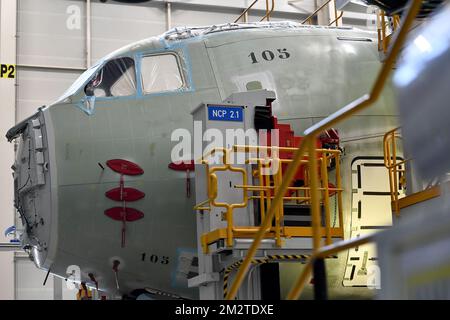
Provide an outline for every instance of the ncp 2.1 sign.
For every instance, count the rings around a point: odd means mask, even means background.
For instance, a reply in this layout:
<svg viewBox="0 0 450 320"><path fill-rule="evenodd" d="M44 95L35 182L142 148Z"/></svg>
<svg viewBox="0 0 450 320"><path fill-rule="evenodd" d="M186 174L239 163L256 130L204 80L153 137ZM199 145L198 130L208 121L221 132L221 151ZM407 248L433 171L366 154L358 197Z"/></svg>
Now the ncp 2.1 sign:
<svg viewBox="0 0 450 320"><path fill-rule="evenodd" d="M238 106L236 107L232 106L216 105L208 105L208 120L219 121L235 121L242 122L243 120L243 107Z"/></svg>

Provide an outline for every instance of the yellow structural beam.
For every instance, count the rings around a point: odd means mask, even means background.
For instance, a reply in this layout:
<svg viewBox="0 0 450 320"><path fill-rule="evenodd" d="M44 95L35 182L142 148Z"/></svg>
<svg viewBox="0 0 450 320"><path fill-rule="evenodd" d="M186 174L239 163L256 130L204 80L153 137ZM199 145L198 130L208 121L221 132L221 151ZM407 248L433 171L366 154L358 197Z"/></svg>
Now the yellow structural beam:
<svg viewBox="0 0 450 320"><path fill-rule="evenodd" d="M405 197L398 200L398 205L399 209L401 209L427 200L440 196L441 192L441 190L440 186L435 186L425 190L415 193L409 195Z"/></svg>
<svg viewBox="0 0 450 320"><path fill-rule="evenodd" d="M226 298L228 301L234 299L249 269L252 260L264 236L266 229L271 225L275 212L282 203L283 197L295 174L302 158L307 148L310 152L309 156L310 164L311 186L311 195L314 233L313 240L316 255L319 255L319 250L321 238L319 230L320 226L320 198L318 194L318 183L317 160L314 145L315 138L318 134L370 106L377 101L381 93L404 43L408 32L411 28L414 20L421 7L422 0L412 0L398 33L385 62L372 88L371 92L357 99L341 109L309 128L305 132L305 137L300 147L295 153L292 161L289 165L282 183L277 192L262 224L254 239L246 257L239 270L228 294ZM301 292L302 280L306 278L305 274L301 274L299 280L294 287L289 295L289 299L297 299ZM335 250L344 250L360 244L362 239L360 238L348 244L344 243ZM369 237L366 241L370 241L373 239ZM311 266L306 269L311 271Z"/></svg>
<svg viewBox="0 0 450 320"><path fill-rule="evenodd" d="M296 300L300 295L304 287L310 276L312 269L313 262L317 259L323 259L328 257L333 256L342 251L345 250L366 244L373 241L375 236L376 235L372 234L348 240L344 240L336 244L334 244L323 247L311 256L301 274L292 288L287 297L288 300Z"/></svg>
<svg viewBox="0 0 450 320"><path fill-rule="evenodd" d="M411 28L416 17L421 7L422 0L411 0L411 3L387 58L372 88L371 93L363 96L344 107L311 127L305 131L306 139L309 139L308 143L321 132L348 118L354 114L368 107L378 100L387 79L404 44L408 32ZM364 238L358 238L354 240L345 241L338 245L333 245L327 249L315 252L315 258L319 258L325 255L334 254L340 251L354 247L373 240L372 235ZM304 286L304 282L307 277L305 274L311 272L312 266L304 270L288 295L288 299L298 299ZM317 211L318 203L313 204L313 213ZM316 180L315 184L317 185L317 172L312 180ZM318 200L313 198L313 202ZM313 174L316 170L311 171Z"/></svg>
<svg viewBox="0 0 450 320"><path fill-rule="evenodd" d="M227 300L233 300L247 273L258 248L266 232L266 229L270 227L276 211L279 205L282 205L283 197L297 171L297 167L304 155L306 150L306 142L311 138L306 138L298 149L295 151L293 160L288 167L281 185L272 202L271 203L264 220L255 236L252 244L248 251L247 255L237 273L234 281L226 297Z"/></svg>

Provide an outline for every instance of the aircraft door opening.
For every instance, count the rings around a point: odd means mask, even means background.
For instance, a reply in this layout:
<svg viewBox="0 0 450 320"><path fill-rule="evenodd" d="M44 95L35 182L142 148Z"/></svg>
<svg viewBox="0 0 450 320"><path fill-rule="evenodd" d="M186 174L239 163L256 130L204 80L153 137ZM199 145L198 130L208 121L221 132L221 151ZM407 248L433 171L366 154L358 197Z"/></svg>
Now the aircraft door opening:
<svg viewBox="0 0 450 320"><path fill-rule="evenodd" d="M388 172L381 157L358 157L353 160L351 168L352 199L350 229L350 238L363 236L389 228L393 224ZM376 247L373 243L363 246L349 249L343 282L343 287L369 287L378 286L373 281L378 268L377 261L378 260ZM400 191L402 197L404 191Z"/></svg>

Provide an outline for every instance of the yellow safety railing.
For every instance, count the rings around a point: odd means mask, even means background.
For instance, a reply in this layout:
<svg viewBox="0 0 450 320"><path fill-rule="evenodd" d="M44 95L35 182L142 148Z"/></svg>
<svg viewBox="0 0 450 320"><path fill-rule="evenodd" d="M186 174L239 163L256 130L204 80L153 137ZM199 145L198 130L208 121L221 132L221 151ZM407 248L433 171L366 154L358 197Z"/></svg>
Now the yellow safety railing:
<svg viewBox="0 0 450 320"><path fill-rule="evenodd" d="M272 14L275 8L275 0L271 0L271 7L269 4L269 0L266 0L266 12L262 19L259 21L263 21L265 20L270 21L270 17ZM244 18L244 22L248 22L248 18L247 17L248 13L254 6L259 0L254 0L238 17L234 22L235 23L239 22L240 19Z"/></svg>
<svg viewBox="0 0 450 320"><path fill-rule="evenodd" d="M335 24L337 28L339 20L342 19L344 12L345 11L341 11L339 15L337 15L337 11L335 8L335 18L334 20L330 22L328 26L332 26L331 25Z"/></svg>
<svg viewBox="0 0 450 320"><path fill-rule="evenodd" d="M390 50L373 86L371 92L357 99L311 127L305 131L305 136L300 146L294 154L292 161L289 166L265 216L265 218L255 236L252 244L248 251L247 255L237 273L226 298L230 300L234 299L248 271L252 261L268 227L269 227L274 217L277 208L282 203L284 194L289 186L305 153L309 150L309 167L316 168L318 163L314 144L318 134L370 106L377 101L381 93L404 43L408 32L412 26L422 4L422 0L411 0L409 7ZM312 213L312 217L314 256L318 257L322 255L324 251L321 247L320 216L319 179L317 170L311 170L309 175L310 185L310 197ZM311 259L291 290L288 296L289 299L297 299L301 293L302 285L310 272L313 260ZM358 239L348 242L344 242L334 245L333 252L337 252L351 248L361 244L362 239ZM372 236L362 240L368 242L373 240Z"/></svg>
<svg viewBox="0 0 450 320"><path fill-rule="evenodd" d="M378 50L386 54L388 50L392 37L400 25L400 16L394 15L391 17L392 21L392 30L388 35L388 27L389 23L388 18L383 10L379 10L377 13L377 23L378 45Z"/></svg>
<svg viewBox="0 0 450 320"><path fill-rule="evenodd" d="M283 183L283 164L290 164L293 160L280 158L278 152L293 153L299 148L271 146L242 146L236 145L230 148L214 148L204 155L201 162L205 165L207 192L208 199L196 205L194 209L201 212L210 211L214 207L221 207L225 209L226 230L213 230L201 236L201 242L204 253L208 253L208 246L212 243L224 238L228 247L232 247L236 237L252 237L259 230L257 226L235 226L233 219L234 209L247 207L250 200L259 200L260 212L260 221L265 221L266 217L265 208L270 208L275 194ZM322 193L321 202L324 208L325 223L320 232L324 235L326 244L332 244L332 237L343 237L344 230L343 226L342 193L340 161L341 151L334 149L314 149L314 153L320 155L318 160L319 166L315 165L311 167L308 158L301 159L300 163L304 165L304 171L320 173L320 186L318 190ZM274 238L277 246L281 247L283 238L289 238L297 236L312 236L312 227L285 227L282 222L284 216L283 203L302 203L311 201L311 187L306 183L301 187L288 186L286 190L291 193L282 197L282 202L277 205L275 212L275 225L271 224L264 228L266 238ZM217 202L218 192L218 178L216 173L221 171L237 172L242 174L242 183L233 187L237 189L242 189L242 201L238 203ZM337 196L336 212L339 218L339 227L331 226L330 201L331 196ZM247 157L245 163L251 167L251 173L247 172L246 166L232 166L232 155L245 154ZM335 188L329 185L328 169L333 161L335 165ZM221 154L222 164L211 165L208 159L220 153ZM256 153L261 154L262 150L267 157L256 158L252 156ZM258 182L254 185L249 183L250 174ZM276 165L276 170L269 171L270 165Z"/></svg>
<svg viewBox="0 0 450 320"><path fill-rule="evenodd" d="M338 26L338 22L340 18L341 19L343 15L343 11L338 15L336 4L336 0L328 0L321 5L307 17L303 20L302 19L301 24L309 23L310 24L312 23L312 19L321 11L325 8L333 1L334 1L334 11L335 19L327 25L331 26L332 24L336 24L334 25Z"/></svg>
<svg viewBox="0 0 450 320"><path fill-rule="evenodd" d="M398 147L397 142L402 139L402 138L399 132L400 128L396 128L389 131L385 134L383 139L384 159L384 164L388 171L390 190L392 211L398 216L400 215L400 210L404 208L415 204L424 201L440 196L441 192L441 184L429 185L424 189L408 194L404 197L400 198L400 190L406 189L406 164L413 159L409 159L400 160L397 156L399 147Z"/></svg>
<svg viewBox="0 0 450 320"><path fill-rule="evenodd" d="M408 160L398 161L397 155L398 149L396 141L401 138L399 131L399 127L389 131L385 134L383 139L384 155L384 164L388 171L390 188L391 200L391 205L393 210L398 217L400 213L399 198L399 194L400 188L404 188L406 186L405 171L406 173L405 165Z"/></svg>
<svg viewBox="0 0 450 320"><path fill-rule="evenodd" d="M377 24L378 42L378 50L386 54L393 36L400 25L400 15L392 15L390 18L386 16L386 13L382 10L378 10L376 17ZM341 11L338 15L338 11L336 5L336 0L328 0L321 5L307 17L301 21L301 24L305 24L307 23L312 24L312 20L318 13L327 8L332 1L334 1L334 20L329 23L328 26L335 24L337 26L340 19L342 19L344 11ZM389 19L392 21L391 28L388 27L390 23Z"/></svg>

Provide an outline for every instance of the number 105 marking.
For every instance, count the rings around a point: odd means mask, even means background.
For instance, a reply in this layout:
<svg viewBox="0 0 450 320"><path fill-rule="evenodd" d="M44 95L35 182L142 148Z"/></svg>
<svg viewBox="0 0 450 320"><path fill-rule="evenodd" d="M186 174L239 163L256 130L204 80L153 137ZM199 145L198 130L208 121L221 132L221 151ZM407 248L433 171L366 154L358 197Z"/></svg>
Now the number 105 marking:
<svg viewBox="0 0 450 320"><path fill-rule="evenodd" d="M276 49L276 53L270 50L265 50L260 53L261 57L266 61L272 61L277 57L282 60L290 58L291 54L286 50L288 49ZM251 52L248 57L250 57L252 61L252 65L253 64L259 63L258 59L255 53L256 52Z"/></svg>
<svg viewBox="0 0 450 320"><path fill-rule="evenodd" d="M155 264L159 263L162 264L169 264L169 257L167 256L161 256L153 254L151 254L146 260L147 255L146 253L142 253L141 256L141 261L144 262L148 261L149 262Z"/></svg>

